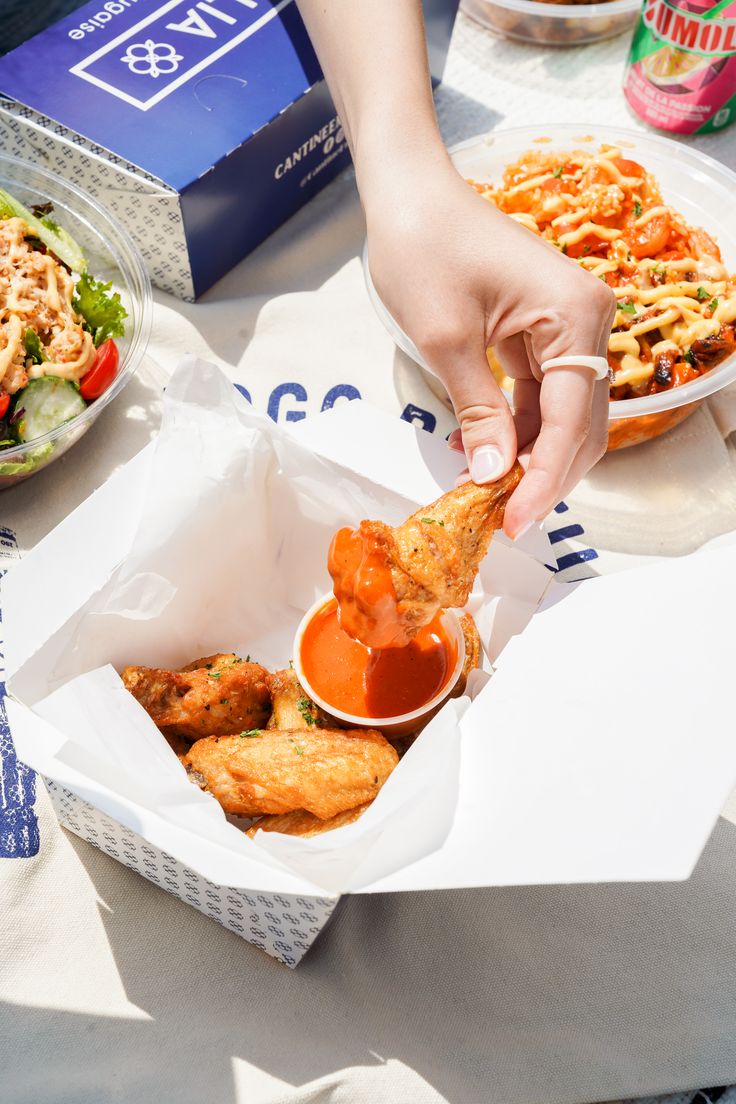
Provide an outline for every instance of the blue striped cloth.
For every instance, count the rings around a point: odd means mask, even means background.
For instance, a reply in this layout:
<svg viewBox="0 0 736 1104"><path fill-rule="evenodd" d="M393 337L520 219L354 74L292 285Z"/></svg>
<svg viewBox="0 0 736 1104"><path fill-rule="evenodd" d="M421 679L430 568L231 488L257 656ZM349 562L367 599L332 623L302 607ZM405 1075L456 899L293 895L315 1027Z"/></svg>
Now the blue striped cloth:
<svg viewBox="0 0 736 1104"><path fill-rule="evenodd" d="M4 640L0 637L0 858L26 858L35 855L39 849L39 834L37 818L34 810L35 794L35 776L30 769L18 761L13 744L4 703L5 691ZM15 533L7 527L0 527L0 562L9 563L18 558L18 549ZM0 609L0 629L2 629L2 614ZM0 580L6 571L0 570Z"/></svg>

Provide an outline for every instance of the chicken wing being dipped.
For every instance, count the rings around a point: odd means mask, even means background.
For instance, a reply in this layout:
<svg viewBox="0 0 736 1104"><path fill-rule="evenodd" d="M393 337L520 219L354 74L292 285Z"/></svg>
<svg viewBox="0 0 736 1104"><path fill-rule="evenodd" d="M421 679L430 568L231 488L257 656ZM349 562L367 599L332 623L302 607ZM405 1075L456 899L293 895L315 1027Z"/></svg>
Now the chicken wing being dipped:
<svg viewBox="0 0 736 1104"><path fill-rule="evenodd" d="M195 661L179 671L131 666L125 668L121 676L125 686L146 710L167 738L176 742L183 738L191 742L204 736L221 735L265 725L271 709L271 696L268 683L269 675L265 668L230 653L210 656Z"/></svg>
<svg viewBox="0 0 736 1104"><path fill-rule="evenodd" d="M202 739L194 743L182 760L193 781L216 798L227 813L247 817L305 810L321 820L326 820L372 800L398 762L398 754L377 730L334 730L314 728L308 732L302 730L254 730L235 735Z"/></svg>
<svg viewBox="0 0 736 1104"><path fill-rule="evenodd" d="M358 529L343 528L333 537L327 562L340 608L340 625L348 634L370 648L404 647L442 608L465 606L480 564L486 554L494 530L502 528L505 505L524 474L518 461L507 475L495 483L479 485L469 481L414 514L397 529L378 521L362 521Z"/></svg>

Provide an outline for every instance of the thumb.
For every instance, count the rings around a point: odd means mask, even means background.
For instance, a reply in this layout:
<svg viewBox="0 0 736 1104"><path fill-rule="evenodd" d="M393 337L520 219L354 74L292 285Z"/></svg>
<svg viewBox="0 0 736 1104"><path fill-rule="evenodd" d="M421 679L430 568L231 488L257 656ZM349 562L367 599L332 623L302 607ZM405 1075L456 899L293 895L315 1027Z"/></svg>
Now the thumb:
<svg viewBox="0 0 736 1104"><path fill-rule="evenodd" d="M459 422L464 449L467 457L471 479L480 484L498 480L510 470L516 458L517 448L516 430L510 408L488 365L484 348L477 348L448 360L435 358L431 366L446 387Z"/></svg>

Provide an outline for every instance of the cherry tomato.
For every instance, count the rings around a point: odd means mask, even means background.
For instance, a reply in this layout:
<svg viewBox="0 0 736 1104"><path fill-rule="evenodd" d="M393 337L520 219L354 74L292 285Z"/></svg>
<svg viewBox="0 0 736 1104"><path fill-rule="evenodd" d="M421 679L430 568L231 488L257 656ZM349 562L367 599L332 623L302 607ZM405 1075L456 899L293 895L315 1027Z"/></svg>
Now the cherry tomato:
<svg viewBox="0 0 736 1104"><path fill-rule="evenodd" d="M645 257L656 257L666 246L670 237L671 223L669 214L654 216L640 228L636 230L630 244L631 253L638 259Z"/></svg>
<svg viewBox="0 0 736 1104"><path fill-rule="evenodd" d="M623 158L615 158L612 162L622 175L629 177L645 177L645 171L643 167L637 162Z"/></svg>
<svg viewBox="0 0 736 1104"><path fill-rule="evenodd" d="M5 393L0 394L0 419L4 417L7 412L10 402L10 396L7 392L3 392Z"/></svg>
<svg viewBox="0 0 736 1104"><path fill-rule="evenodd" d="M594 185L609 185L611 181L609 174L600 166L593 164L586 167L581 184L581 188L585 188Z"/></svg>
<svg viewBox="0 0 736 1104"><path fill-rule="evenodd" d="M684 361L678 361L673 368L673 376L672 387L680 386L695 379L699 378L700 374L697 368Z"/></svg>
<svg viewBox="0 0 736 1104"><path fill-rule="evenodd" d="M695 256L699 259L705 256L714 257L719 263L722 259L720 250L717 244L707 232L701 229L695 229L690 233L691 246L695 252Z"/></svg>
<svg viewBox="0 0 736 1104"><path fill-rule="evenodd" d="M111 384L117 373L119 362L119 356L116 344L111 338L99 345L93 365L80 381L80 393L85 400L90 401L99 397Z"/></svg>
<svg viewBox="0 0 736 1104"><path fill-rule="evenodd" d="M573 259L577 259L606 247L607 243L602 241L597 236L588 234L579 241L568 245L565 251L565 255ZM571 232L579 228L573 224L563 222L556 227L557 231L558 239Z"/></svg>

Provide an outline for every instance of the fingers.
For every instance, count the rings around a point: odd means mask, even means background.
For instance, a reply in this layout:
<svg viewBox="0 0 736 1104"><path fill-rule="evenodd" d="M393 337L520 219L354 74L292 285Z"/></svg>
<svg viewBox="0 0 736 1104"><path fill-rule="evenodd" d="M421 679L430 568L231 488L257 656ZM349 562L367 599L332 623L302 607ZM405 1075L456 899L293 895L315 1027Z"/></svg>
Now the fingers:
<svg viewBox="0 0 736 1104"><path fill-rule="evenodd" d="M582 367L555 368L545 374L539 387L537 410L533 392L534 380L517 380L514 396L521 453L520 458L527 464L527 472L505 510L504 530L515 540L536 520L541 520L604 454L607 444L609 380L596 382L590 369ZM579 354L606 356L615 302L609 289L599 281L589 280L586 284L586 311L578 312L567 320L545 318L524 337L531 375L540 379L539 364L552 357ZM535 440L535 414L539 416L538 433Z"/></svg>
<svg viewBox="0 0 736 1104"><path fill-rule="evenodd" d="M442 380L447 389L460 425L460 436L468 460L471 477L477 483L485 483L498 479L509 471L516 457L517 445L515 426L509 406L488 365L482 340L471 347L441 341L422 350L431 368Z"/></svg>
<svg viewBox="0 0 736 1104"><path fill-rule="evenodd" d="M605 454L608 444L609 406L609 380L595 382L591 411L591 427L586 441L573 462L561 489L559 498L564 498L599 460Z"/></svg>
<svg viewBox="0 0 736 1104"><path fill-rule="evenodd" d="M541 520L605 451L607 420L608 386L605 380L597 384L589 368L557 368L545 375L539 391L540 432L529 452L528 471L506 507L504 525L505 532L514 539L526 531L535 520Z"/></svg>
<svg viewBox="0 0 736 1104"><path fill-rule="evenodd" d="M535 379L516 379L514 386L514 419L516 430L518 446L520 451L539 436L542 424L541 419L540 400L541 384Z"/></svg>

